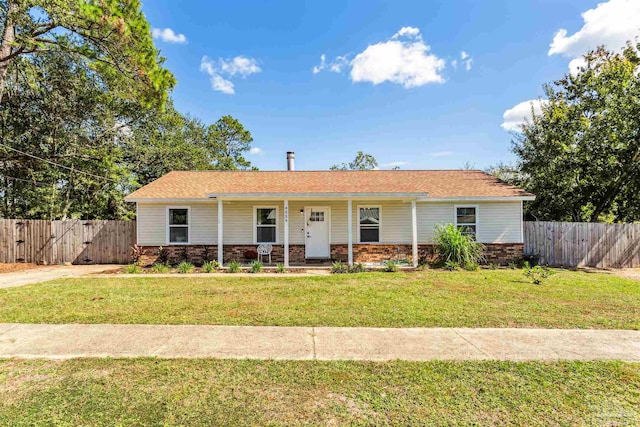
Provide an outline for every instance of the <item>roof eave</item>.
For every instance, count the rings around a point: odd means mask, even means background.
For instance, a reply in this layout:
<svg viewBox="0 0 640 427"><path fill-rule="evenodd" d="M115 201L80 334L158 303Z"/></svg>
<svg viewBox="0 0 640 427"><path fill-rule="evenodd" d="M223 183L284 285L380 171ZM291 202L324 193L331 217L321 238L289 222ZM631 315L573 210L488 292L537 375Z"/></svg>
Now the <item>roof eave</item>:
<svg viewBox="0 0 640 427"><path fill-rule="evenodd" d="M290 199L320 199L327 198L338 199L361 198L385 198L400 199L428 197L428 193L424 192L413 193L387 192L367 193L363 192L349 193L316 193L310 192L308 193L227 193L223 194L211 193L206 194L208 198L218 198L227 200L234 199L265 199L269 198Z"/></svg>
<svg viewBox="0 0 640 427"><path fill-rule="evenodd" d="M463 201L535 201L535 195L527 195L525 196L464 196L442 197L430 197L418 198L416 202L440 202Z"/></svg>

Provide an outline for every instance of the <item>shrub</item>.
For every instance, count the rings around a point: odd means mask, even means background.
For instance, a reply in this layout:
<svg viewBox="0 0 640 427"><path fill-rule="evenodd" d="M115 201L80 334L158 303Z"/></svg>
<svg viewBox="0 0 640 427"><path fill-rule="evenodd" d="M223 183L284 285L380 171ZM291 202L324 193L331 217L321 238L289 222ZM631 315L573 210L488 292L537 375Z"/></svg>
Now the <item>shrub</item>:
<svg viewBox="0 0 640 427"><path fill-rule="evenodd" d="M498 269L498 265L496 263L492 262L491 262L488 264L488 268L492 270L494 270Z"/></svg>
<svg viewBox="0 0 640 427"><path fill-rule="evenodd" d="M344 263L339 261L332 263L331 269L331 273L336 274L348 273L348 266Z"/></svg>
<svg viewBox="0 0 640 427"><path fill-rule="evenodd" d="M181 246L180 249L181 253L180 260L181 258L183 262L190 262L189 255L188 251L187 246Z"/></svg>
<svg viewBox="0 0 640 427"><path fill-rule="evenodd" d="M510 262L508 265L508 268L513 270L517 269L518 265L518 264L514 262Z"/></svg>
<svg viewBox="0 0 640 427"><path fill-rule="evenodd" d="M263 263L257 260L251 264L250 272L253 273L259 273L262 271L263 267Z"/></svg>
<svg viewBox="0 0 640 427"><path fill-rule="evenodd" d="M231 273L237 273L241 271L241 264L237 261L231 261L228 265L228 271Z"/></svg>
<svg viewBox="0 0 640 427"><path fill-rule="evenodd" d="M124 269L124 273L127 274L138 274L142 273L142 269L136 264L129 264L131 265L127 265Z"/></svg>
<svg viewBox="0 0 640 427"><path fill-rule="evenodd" d="M131 256L133 263L133 264L138 265L143 254L144 254L143 251L142 247L136 244L131 247Z"/></svg>
<svg viewBox="0 0 640 427"><path fill-rule="evenodd" d="M276 273L286 273L287 270L286 269L284 265L285 264L279 263L276 266Z"/></svg>
<svg viewBox="0 0 640 427"><path fill-rule="evenodd" d="M475 263L468 263L470 264L465 264L464 269L467 271L476 271L479 269L479 265Z"/></svg>
<svg viewBox="0 0 640 427"><path fill-rule="evenodd" d="M191 263L187 261L183 261L176 267L178 272L178 273L185 274L190 273L194 270L194 265Z"/></svg>
<svg viewBox="0 0 640 427"><path fill-rule="evenodd" d="M425 271L430 269L430 267L429 263L419 263L417 269L419 271Z"/></svg>
<svg viewBox="0 0 640 427"><path fill-rule="evenodd" d="M156 263L163 264L168 264L169 258L169 253L167 249L161 246L160 246L158 250L158 255L156 261Z"/></svg>
<svg viewBox="0 0 640 427"><path fill-rule="evenodd" d="M355 263L348 269L350 273L359 273L364 272L366 271L366 267L361 263Z"/></svg>
<svg viewBox="0 0 640 427"><path fill-rule="evenodd" d="M459 264L453 261L445 261L444 266L445 269L450 271L454 271L459 269L460 268Z"/></svg>
<svg viewBox="0 0 640 427"><path fill-rule="evenodd" d="M435 247L435 251L441 263L446 265L448 262L455 263L459 268L470 264L479 264L484 261L483 251L485 247L476 241L471 237L463 233L459 228L452 224L445 226L437 225L434 237Z"/></svg>
<svg viewBox="0 0 640 427"><path fill-rule="evenodd" d="M205 273L211 273L219 269L220 267L219 263L218 262L214 260L215 261L206 261L203 265L201 270Z"/></svg>
<svg viewBox="0 0 640 427"><path fill-rule="evenodd" d="M554 274L552 270L547 267L542 267L538 265L532 267L527 263L524 271L524 275L531 280L533 284L539 285L542 284L545 279Z"/></svg>
<svg viewBox="0 0 640 427"><path fill-rule="evenodd" d="M254 260L258 258L258 254L257 251L253 250L246 250L243 254L246 260Z"/></svg>
<svg viewBox="0 0 640 427"><path fill-rule="evenodd" d="M398 264L397 262L392 260L389 260L384 262L385 267L384 270L386 272L397 272L398 270Z"/></svg>
<svg viewBox="0 0 640 427"><path fill-rule="evenodd" d="M168 265L166 264L158 263L154 263L151 269L152 273L168 273L170 269Z"/></svg>

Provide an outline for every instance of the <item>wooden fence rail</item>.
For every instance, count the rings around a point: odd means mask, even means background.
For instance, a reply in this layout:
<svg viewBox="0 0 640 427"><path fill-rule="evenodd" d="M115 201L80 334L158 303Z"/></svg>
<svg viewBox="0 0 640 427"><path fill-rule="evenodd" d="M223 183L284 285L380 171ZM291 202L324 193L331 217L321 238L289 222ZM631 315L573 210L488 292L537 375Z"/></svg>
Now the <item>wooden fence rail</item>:
<svg viewBox="0 0 640 427"><path fill-rule="evenodd" d="M524 222L525 255L539 255L541 264L578 267L617 268L640 267L640 224L612 224L590 223L554 222L528 222Z"/></svg>
<svg viewBox="0 0 640 427"><path fill-rule="evenodd" d="M136 221L96 220L67 220L59 221L8 219L0 219L0 263L10 263L21 262L55 264L67 263L80 264L122 264L130 262L131 246L135 244L136 238Z"/></svg>

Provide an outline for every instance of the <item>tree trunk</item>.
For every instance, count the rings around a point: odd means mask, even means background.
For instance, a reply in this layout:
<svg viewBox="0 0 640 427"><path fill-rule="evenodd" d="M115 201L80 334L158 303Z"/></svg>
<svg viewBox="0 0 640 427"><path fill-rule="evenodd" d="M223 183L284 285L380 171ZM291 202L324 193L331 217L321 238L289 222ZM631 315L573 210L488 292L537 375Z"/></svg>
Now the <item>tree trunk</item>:
<svg viewBox="0 0 640 427"><path fill-rule="evenodd" d="M14 1L9 0L7 6L7 15L4 27L4 32L0 46L0 102L2 101L5 85L6 78L11 59L8 59L11 53L15 39L15 28L12 19L13 15L17 10L17 5Z"/></svg>

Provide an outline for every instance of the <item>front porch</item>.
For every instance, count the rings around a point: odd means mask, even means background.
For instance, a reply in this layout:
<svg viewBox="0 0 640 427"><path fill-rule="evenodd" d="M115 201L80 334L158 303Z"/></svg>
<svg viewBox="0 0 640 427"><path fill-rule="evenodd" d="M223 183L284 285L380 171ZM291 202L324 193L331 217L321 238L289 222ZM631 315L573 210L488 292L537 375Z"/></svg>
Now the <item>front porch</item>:
<svg viewBox="0 0 640 427"><path fill-rule="evenodd" d="M272 246L271 264L283 263L285 267L327 264L338 261L352 265L356 263L381 263L388 260L410 263L414 267L418 266L419 254L416 199L399 199L387 196L383 198L351 199L338 198L330 199L266 199L254 200L222 198L217 198L217 215L218 221L216 257L221 266L231 261L241 261L247 252L256 250L256 246L264 242ZM251 205L253 244L244 244L248 239L246 215L238 215L247 205ZM389 215L390 223L383 225L383 211ZM244 226L238 220L244 216ZM239 233L245 237L239 238Z"/></svg>

